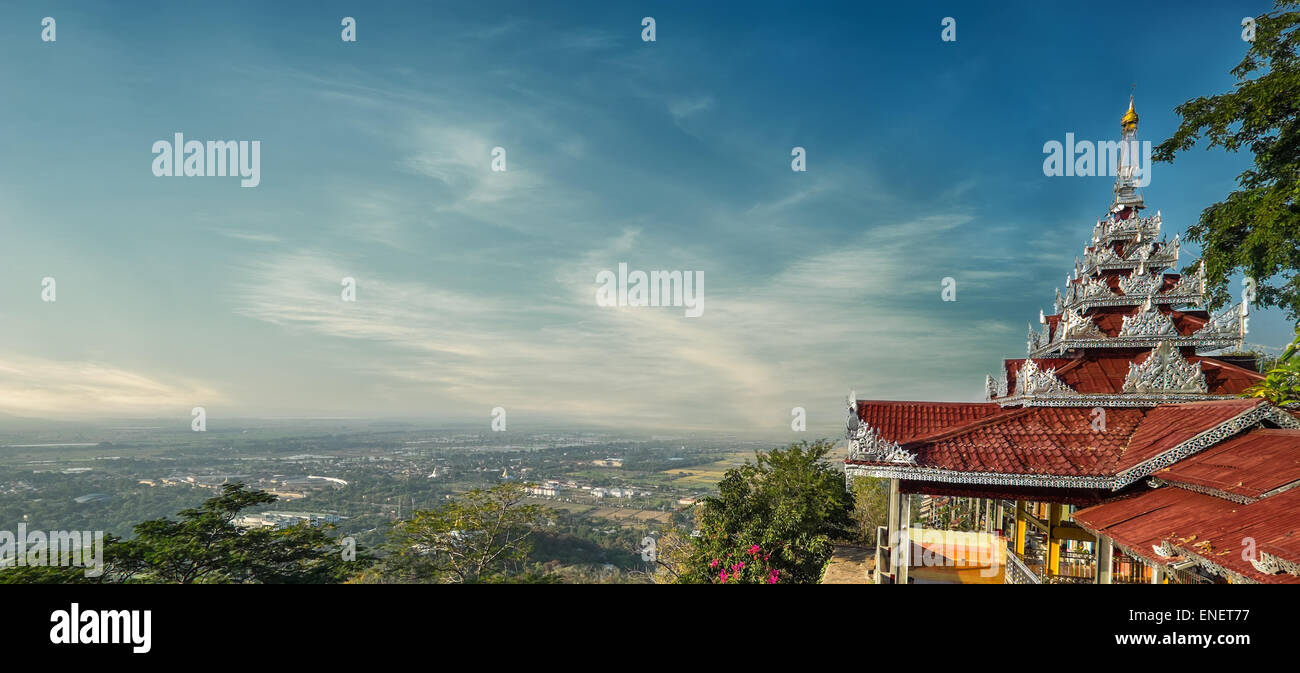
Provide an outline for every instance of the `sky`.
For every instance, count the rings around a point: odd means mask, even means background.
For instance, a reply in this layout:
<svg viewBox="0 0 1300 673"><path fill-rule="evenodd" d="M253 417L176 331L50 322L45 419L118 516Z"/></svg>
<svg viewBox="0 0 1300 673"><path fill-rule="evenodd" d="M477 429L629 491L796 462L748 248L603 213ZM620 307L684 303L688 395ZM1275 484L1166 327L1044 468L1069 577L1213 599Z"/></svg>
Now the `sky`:
<svg viewBox="0 0 1300 673"><path fill-rule="evenodd" d="M1178 103L1232 88L1231 69L1245 52L1240 19L1268 11L1264 2L1077 3L321 2L0 3L0 146L8 160L0 163L0 414L54 419L164 417L188 425L192 407L204 406L209 427L235 417L390 417L489 421L493 407L504 408L512 430L546 422L727 432L789 432L794 407L806 409L809 434L842 432L845 398L976 400L1003 357L1023 357L1026 327L1052 300L1112 197L1109 176L1044 176L1046 141L1114 140L1135 83L1140 139L1160 142L1176 129ZM1231 190L1250 157L1198 148L1154 169L1143 195L1171 238ZM188 139L260 141L260 185L246 189L233 177L157 177L152 147L180 132ZM595 303L598 273L627 268L702 272L704 312L689 318L681 307L607 307ZM1280 312L1256 312L1248 342L1276 349L1289 342L1290 328ZM356 19L355 42L341 40L343 16ZM805 148L806 171L790 170L794 147ZM941 301L942 279L956 280L956 301ZM356 302L341 298L344 277L356 280ZM46 16L56 19L55 41L40 39ZM956 40L942 41L943 18L955 19ZM655 41L642 40L644 16L655 19ZM491 170L496 147L505 149L506 171ZM55 302L41 298L46 277L55 278ZM1184 264L1199 251L1184 244Z"/></svg>

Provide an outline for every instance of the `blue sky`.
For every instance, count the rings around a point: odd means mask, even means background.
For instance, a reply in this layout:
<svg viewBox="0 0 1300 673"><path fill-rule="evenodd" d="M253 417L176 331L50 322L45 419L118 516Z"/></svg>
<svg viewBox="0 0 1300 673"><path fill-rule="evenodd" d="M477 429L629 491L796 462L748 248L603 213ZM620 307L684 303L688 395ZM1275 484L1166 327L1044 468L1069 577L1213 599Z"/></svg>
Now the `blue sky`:
<svg viewBox="0 0 1300 673"><path fill-rule="evenodd" d="M190 407L205 406L210 425L235 416L397 416L488 421L491 407L506 407L513 429L543 421L788 433L792 406L808 409L810 431L839 432L844 397L978 400L986 373L1023 352L1026 323L1050 303L1111 197L1110 177L1044 177L1043 143L1066 138L1111 140L1136 82L1141 138L1159 142L1175 129L1174 105L1225 89L1243 52L1240 18L1268 10L1268 3L813 3L263 3L5 3L0 10L0 144L8 159L0 167L0 413L57 418L173 416L188 424ZM1229 191L1249 157L1198 149L1156 169L1144 195L1171 237ZM244 190L235 178L159 178L151 173L151 145L180 131L189 139L261 141L261 185ZM595 275L622 262L633 269L703 270L706 310L688 319L679 308L605 308L594 305ZM1250 342L1276 347L1290 339L1283 315L1258 314ZM358 302L339 300L343 276L357 278ZM508 171L490 172L491 147L507 150ZM39 40L43 16L57 19L57 42ZM357 18L357 42L339 39L344 15ZM958 301L939 301L944 276L958 281ZM56 278L57 302L41 302L41 278ZM807 150L807 172L789 170L794 146ZM939 40L944 16L957 19L957 41ZM643 16L656 18L656 42L641 41Z"/></svg>

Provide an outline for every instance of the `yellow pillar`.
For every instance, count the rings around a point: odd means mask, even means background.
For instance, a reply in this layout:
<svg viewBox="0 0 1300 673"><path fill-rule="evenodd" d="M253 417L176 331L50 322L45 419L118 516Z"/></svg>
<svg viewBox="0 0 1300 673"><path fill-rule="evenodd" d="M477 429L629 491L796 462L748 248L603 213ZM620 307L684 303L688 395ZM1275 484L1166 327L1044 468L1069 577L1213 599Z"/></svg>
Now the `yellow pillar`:
<svg viewBox="0 0 1300 673"><path fill-rule="evenodd" d="M1059 575L1060 540L1055 537L1055 529L1061 523L1062 511L1062 505L1056 504L1051 504L1049 508L1048 531L1048 545L1047 574L1052 575Z"/></svg>
<svg viewBox="0 0 1300 673"><path fill-rule="evenodd" d="M1015 522L1014 537L1014 549L1015 553L1023 558L1025 552L1026 514L1025 510L1026 506L1024 502L1017 500L1016 503Z"/></svg>

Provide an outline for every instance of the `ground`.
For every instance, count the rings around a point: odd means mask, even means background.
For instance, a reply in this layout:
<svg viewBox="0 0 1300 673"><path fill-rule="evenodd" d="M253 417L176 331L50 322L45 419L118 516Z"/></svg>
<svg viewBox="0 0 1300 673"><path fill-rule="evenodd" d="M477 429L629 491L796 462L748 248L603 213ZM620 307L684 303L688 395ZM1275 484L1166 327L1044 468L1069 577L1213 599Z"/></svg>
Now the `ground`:
<svg viewBox="0 0 1300 673"><path fill-rule="evenodd" d="M823 575L822 584L870 584L870 575L874 568L875 557L874 549L863 546L853 545L837 545L834 551L830 562Z"/></svg>

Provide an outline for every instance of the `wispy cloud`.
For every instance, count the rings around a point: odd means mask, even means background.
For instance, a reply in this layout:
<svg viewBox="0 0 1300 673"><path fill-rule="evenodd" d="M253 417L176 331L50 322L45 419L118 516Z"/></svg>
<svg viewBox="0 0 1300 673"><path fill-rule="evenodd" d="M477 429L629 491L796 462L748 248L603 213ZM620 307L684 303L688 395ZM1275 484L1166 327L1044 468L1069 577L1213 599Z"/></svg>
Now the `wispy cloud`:
<svg viewBox="0 0 1300 673"><path fill-rule="evenodd" d="M79 418L92 416L170 414L188 418L191 405L218 404L226 400L224 395L202 384L173 377L163 380L100 362L86 361L61 361L30 357L0 356L0 409L6 413Z"/></svg>

